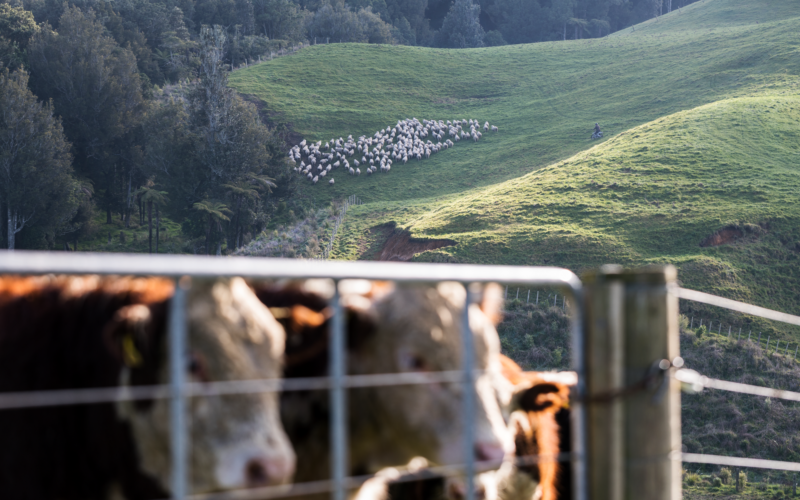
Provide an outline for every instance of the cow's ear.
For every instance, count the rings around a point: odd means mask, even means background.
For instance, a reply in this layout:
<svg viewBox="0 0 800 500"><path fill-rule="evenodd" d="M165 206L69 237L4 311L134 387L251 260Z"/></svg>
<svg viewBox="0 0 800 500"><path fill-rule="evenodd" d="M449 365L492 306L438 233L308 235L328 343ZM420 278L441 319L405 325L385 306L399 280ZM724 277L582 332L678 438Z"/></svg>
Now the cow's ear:
<svg viewBox="0 0 800 500"><path fill-rule="evenodd" d="M104 336L109 350L126 366L130 368L136 368L143 365L145 353L149 347L149 334L153 321L153 315L149 306L138 304L124 307L118 310L105 329Z"/></svg>
<svg viewBox="0 0 800 500"><path fill-rule="evenodd" d="M529 412L536 412L547 411L555 413L568 404L569 388L561 384L549 382L542 382L524 390L515 396L515 406L524 411Z"/></svg>
<svg viewBox="0 0 800 500"><path fill-rule="evenodd" d="M503 318L503 291L501 286L496 283L488 283L483 287L481 296L480 298L479 307L495 326L499 325Z"/></svg>

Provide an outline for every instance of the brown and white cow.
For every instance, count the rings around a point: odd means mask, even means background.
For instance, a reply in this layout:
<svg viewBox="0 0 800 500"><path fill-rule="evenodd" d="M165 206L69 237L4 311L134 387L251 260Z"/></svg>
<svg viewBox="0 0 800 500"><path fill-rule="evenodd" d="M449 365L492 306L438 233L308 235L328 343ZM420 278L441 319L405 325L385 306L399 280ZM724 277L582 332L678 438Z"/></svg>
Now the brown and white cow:
<svg viewBox="0 0 800 500"><path fill-rule="evenodd" d="M558 458L558 454L570 452L570 431L568 403L570 388L577 382L575 372L523 372L519 366L507 357L500 355L501 377L496 381L497 395L506 414L510 433L514 435L515 451L507 456L498 470L482 473L475 478L476 498L486 500L569 500L571 496L571 470L568 462ZM362 486L355 500L460 500L464 498L463 479L458 477L447 478L432 473L418 460L401 469L384 469Z"/></svg>
<svg viewBox="0 0 800 500"><path fill-rule="evenodd" d="M9 392L168 384L167 309L175 288L169 280L120 277L45 277L0 277L0 393ZM131 402L0 410L0 498L51 500L125 498L129 500L167 498L170 481L170 438L168 400L158 399ZM207 398L192 398L188 405L190 492L199 493L286 483L292 478L295 456L280 423L277 394L249 394ZM187 378L199 382L281 377L284 331L242 279L194 280L187 301L188 335L186 362Z"/></svg>
<svg viewBox="0 0 800 500"><path fill-rule="evenodd" d="M460 370L462 357L461 328L466 292L461 284L443 283L436 286L404 286L359 282L342 282L342 300L346 313L348 374L357 375ZM350 389L348 395L350 475L372 474L385 467L406 463L418 456L440 465L463 463L463 434L465 419L462 412L463 390L460 382ZM288 330L285 378L327 376L327 342L331 314L325 293L309 290L308 284L256 286L256 293ZM295 483L329 478L330 464L328 395L326 391L288 392L282 395L281 408L284 425L299 456ZM477 460L499 460L513 449L513 442L505 426L490 376L482 374L475 386L475 449L471 450ZM474 337L476 370L499 371L499 339L493 323L476 304L469 309L469 318Z"/></svg>

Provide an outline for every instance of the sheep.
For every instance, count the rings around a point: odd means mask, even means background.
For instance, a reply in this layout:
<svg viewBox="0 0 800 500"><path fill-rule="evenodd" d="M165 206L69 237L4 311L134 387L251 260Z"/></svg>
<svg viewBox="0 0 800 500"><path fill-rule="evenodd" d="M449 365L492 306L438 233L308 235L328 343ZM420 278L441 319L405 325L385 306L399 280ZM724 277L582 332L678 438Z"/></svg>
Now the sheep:
<svg viewBox="0 0 800 500"><path fill-rule="evenodd" d="M378 131L371 136L361 136L355 141L352 135L348 135L346 140L341 137L331 139L323 145L322 141L311 143L304 141L290 149L288 162L295 163L300 160L300 167L293 167L292 170L313 179L311 170L315 164L320 172L319 176L323 177L334 168L342 166L349 175L360 175L362 164L368 175L377 172L379 166L381 172L388 172L394 159L407 164L409 158L420 160L429 159L431 155L452 147L462 139L470 138L476 142L482 137L480 122L476 119L433 120L410 118L403 120L398 120L395 126L388 126ZM498 131L498 127L490 125L487 120L483 125L484 130ZM362 156L354 158L352 168L348 158L358 154ZM306 160L302 160L303 153L307 156Z"/></svg>
<svg viewBox="0 0 800 500"><path fill-rule="evenodd" d="M319 178L318 176L314 176L312 180L313 184L316 184L318 182Z"/></svg>
<svg viewBox="0 0 800 500"><path fill-rule="evenodd" d="M333 185L334 184L334 180L332 177L329 181L329 185Z"/></svg>

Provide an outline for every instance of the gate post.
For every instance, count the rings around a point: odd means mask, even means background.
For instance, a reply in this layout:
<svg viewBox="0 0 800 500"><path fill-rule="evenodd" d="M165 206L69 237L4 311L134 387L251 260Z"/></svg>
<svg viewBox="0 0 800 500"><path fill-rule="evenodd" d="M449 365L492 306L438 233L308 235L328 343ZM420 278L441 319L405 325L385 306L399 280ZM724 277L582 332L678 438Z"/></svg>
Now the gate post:
<svg viewBox="0 0 800 500"><path fill-rule="evenodd" d="M678 313L678 298L669 291L676 283L676 269L671 266L653 266L635 270L623 270L616 266L605 266L598 271L586 276L586 340L587 392L589 488L591 498L621 500L679 500L681 496L681 464L680 384L668 376L656 375L646 387L636 387L650 375L657 373L658 361L673 360L679 356Z"/></svg>
<svg viewBox="0 0 800 500"><path fill-rule="evenodd" d="M586 355L586 394L589 399L621 389L624 385L623 301L624 285L620 278L622 270L620 266L606 265L595 271L583 276L585 300L584 330L586 337L584 343ZM587 425L587 457L589 498L596 499L622 500L624 477L624 426L622 400L612 399L603 403L590 403L586 405Z"/></svg>
<svg viewBox="0 0 800 500"><path fill-rule="evenodd" d="M681 438L680 383L668 375L658 380L656 387L637 392L624 399L626 476L625 499L676 500L681 499ZM624 273L625 291L624 303L625 313L624 318L626 385L632 385L643 380L656 362L663 359L672 360L679 356L678 299L669 289L676 286L677 271L671 266L654 266Z"/></svg>

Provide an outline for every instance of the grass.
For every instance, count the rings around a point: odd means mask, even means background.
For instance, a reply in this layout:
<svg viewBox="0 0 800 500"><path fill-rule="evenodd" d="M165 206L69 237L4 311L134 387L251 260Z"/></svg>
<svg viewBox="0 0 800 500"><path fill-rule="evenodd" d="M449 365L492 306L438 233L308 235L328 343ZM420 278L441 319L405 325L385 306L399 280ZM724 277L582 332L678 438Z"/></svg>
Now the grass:
<svg viewBox="0 0 800 500"><path fill-rule="evenodd" d="M486 135L480 143L458 146L424 161L393 168L391 174L357 178L336 174L336 185L307 185L308 195L324 201L357 193L366 203L415 200L457 194L505 181L544 167L593 146L588 136L595 121L602 125L608 137L681 110L687 110L722 99L765 92L796 92L799 67L797 31L800 4L789 0L769 0L766 5L742 0L709 0L607 38L465 50L446 50L415 47L356 44L317 45L301 50L298 54L236 71L231 77L231 86L262 101L275 121L287 123L310 141L373 133L406 117L437 119L473 118L499 125L501 132Z"/></svg>

